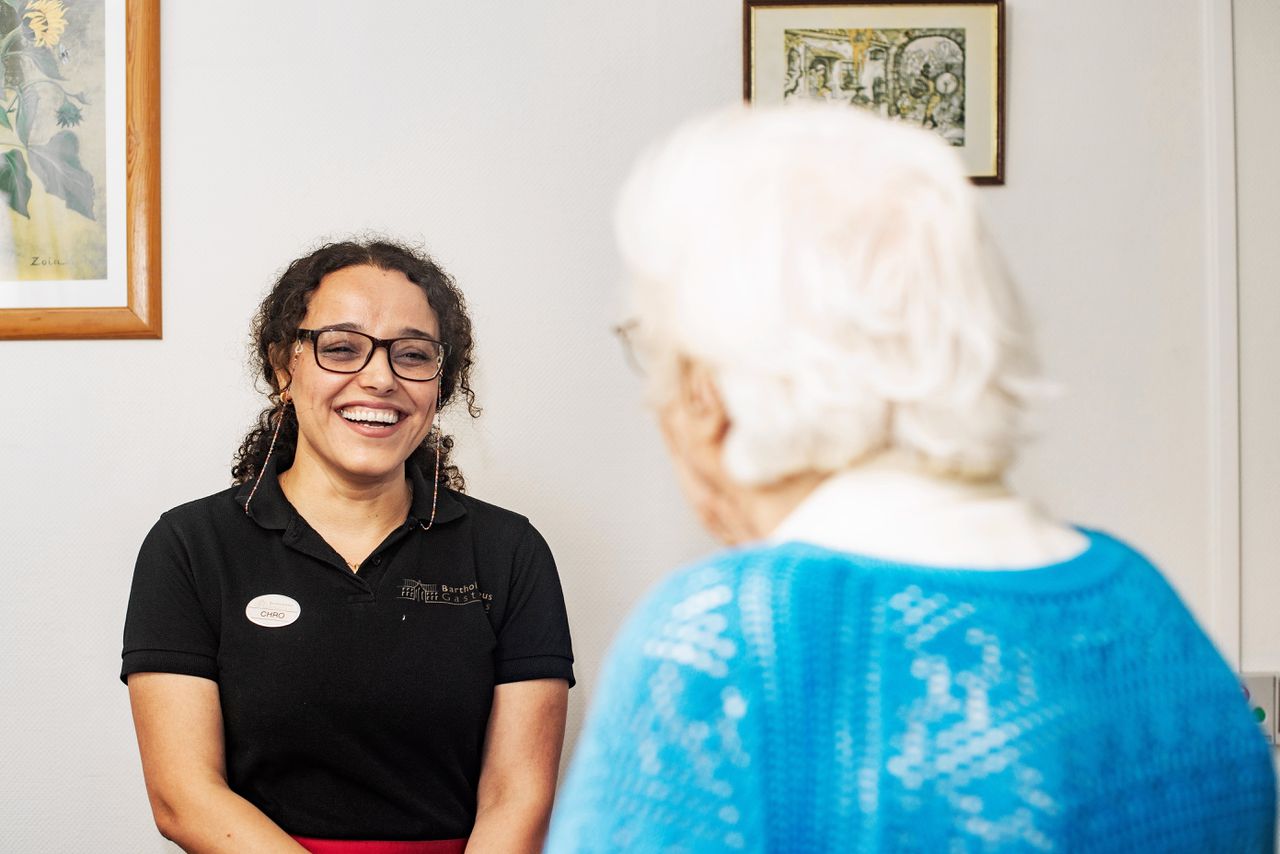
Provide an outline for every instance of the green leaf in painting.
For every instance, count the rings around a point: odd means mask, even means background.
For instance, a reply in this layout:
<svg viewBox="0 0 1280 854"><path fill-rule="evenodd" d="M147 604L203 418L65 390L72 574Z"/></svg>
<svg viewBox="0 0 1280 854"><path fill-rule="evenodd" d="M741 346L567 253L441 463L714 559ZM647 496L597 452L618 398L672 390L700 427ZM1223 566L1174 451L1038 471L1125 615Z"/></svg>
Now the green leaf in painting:
<svg viewBox="0 0 1280 854"><path fill-rule="evenodd" d="M11 7L16 11L19 11L19 5L22 0L4 0L2 1Z"/></svg>
<svg viewBox="0 0 1280 854"><path fill-rule="evenodd" d="M31 145L28 149L32 169L37 175L47 191L65 201L68 208L81 214L90 219L96 219L93 212L94 194L93 176L83 168L79 160L79 140L73 132L64 130L56 134L45 145Z"/></svg>
<svg viewBox="0 0 1280 854"><path fill-rule="evenodd" d="M57 80L66 80L65 76L61 72L58 62L50 47L33 47L13 54L29 61L44 74L48 77Z"/></svg>
<svg viewBox="0 0 1280 854"><path fill-rule="evenodd" d="M39 105L39 97L33 88L29 86L24 86L18 90L16 122L16 130L20 139L24 145L29 144L31 130Z"/></svg>
<svg viewBox="0 0 1280 854"><path fill-rule="evenodd" d="M0 128L8 129L12 129L12 125L8 114L8 110L4 108L3 104L0 104Z"/></svg>
<svg viewBox="0 0 1280 854"><path fill-rule="evenodd" d="M10 207L18 213L29 218L28 203L31 195L32 185L26 164L19 150L13 149L5 153L0 159L0 191L7 193Z"/></svg>

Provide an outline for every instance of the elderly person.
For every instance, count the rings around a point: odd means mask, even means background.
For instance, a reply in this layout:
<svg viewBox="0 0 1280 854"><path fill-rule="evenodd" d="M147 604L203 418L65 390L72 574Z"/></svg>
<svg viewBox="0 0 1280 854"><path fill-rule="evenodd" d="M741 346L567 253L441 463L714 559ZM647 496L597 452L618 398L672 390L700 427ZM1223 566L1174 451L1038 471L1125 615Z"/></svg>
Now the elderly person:
<svg viewBox="0 0 1280 854"><path fill-rule="evenodd" d="M643 161L626 186L617 220L621 247L634 284L636 318L627 331L645 371L660 425L688 498L707 528L732 547L668 578L640 605L615 642L552 825L548 851L815 851L848 852L1122 851L1272 851L1274 782L1270 757L1229 669L1157 569L1120 539L1049 519L1003 483L1020 436L1019 417L1036 384L1026 322L976 215L973 194L952 151L928 134L854 111L815 107L730 111L687 126Z"/></svg>
<svg viewBox="0 0 1280 854"><path fill-rule="evenodd" d="M317 854L459 854L463 851L535 852L541 848L556 782L573 658L555 561L528 519L466 495L437 416L455 400L475 416L471 326L460 289L433 260L410 246L376 241L327 244L290 264L261 305L254 327L256 365L271 402L245 438L232 471L235 486L165 513L141 545L125 627L122 674L128 685L148 792L159 831L189 852L313 852Z"/></svg>

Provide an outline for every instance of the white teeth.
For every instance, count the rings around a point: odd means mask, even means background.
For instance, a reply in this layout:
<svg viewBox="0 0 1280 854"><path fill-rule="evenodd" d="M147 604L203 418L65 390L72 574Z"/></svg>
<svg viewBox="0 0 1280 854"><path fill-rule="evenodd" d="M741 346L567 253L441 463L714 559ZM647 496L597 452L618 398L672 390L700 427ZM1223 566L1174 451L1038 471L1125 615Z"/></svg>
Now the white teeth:
<svg viewBox="0 0 1280 854"><path fill-rule="evenodd" d="M400 414L394 410L384 409L375 409L364 407L350 407L339 410L340 415L350 421L373 422L392 424L397 423L400 418Z"/></svg>

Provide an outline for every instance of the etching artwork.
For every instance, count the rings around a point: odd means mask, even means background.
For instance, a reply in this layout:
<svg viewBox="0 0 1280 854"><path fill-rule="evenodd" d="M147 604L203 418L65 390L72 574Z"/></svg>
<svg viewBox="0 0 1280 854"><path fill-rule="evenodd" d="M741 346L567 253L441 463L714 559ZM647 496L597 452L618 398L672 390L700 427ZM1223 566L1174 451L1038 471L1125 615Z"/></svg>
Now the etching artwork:
<svg viewBox="0 0 1280 854"><path fill-rule="evenodd" d="M965 145L965 30L961 28L874 29L786 29L784 33L785 69L782 97L783 102L820 101L842 103L876 112L885 117L930 129L954 146Z"/></svg>

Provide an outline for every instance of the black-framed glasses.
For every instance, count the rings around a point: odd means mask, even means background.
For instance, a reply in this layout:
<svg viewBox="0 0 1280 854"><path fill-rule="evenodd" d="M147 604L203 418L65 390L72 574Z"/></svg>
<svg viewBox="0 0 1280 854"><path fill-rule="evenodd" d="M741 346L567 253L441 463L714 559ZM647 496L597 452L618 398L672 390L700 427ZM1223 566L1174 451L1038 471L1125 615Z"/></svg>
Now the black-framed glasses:
<svg viewBox="0 0 1280 854"><path fill-rule="evenodd" d="M311 342L316 364L324 370L337 373L352 374L362 371L371 361L374 351L380 347L386 348L391 371L400 379L416 382L431 381L441 374L446 354L446 344L427 337L402 337L390 339L380 339L358 331L342 329L300 329L296 332L299 339Z"/></svg>

